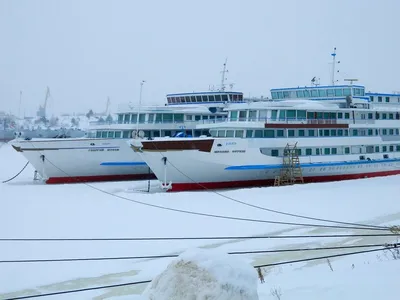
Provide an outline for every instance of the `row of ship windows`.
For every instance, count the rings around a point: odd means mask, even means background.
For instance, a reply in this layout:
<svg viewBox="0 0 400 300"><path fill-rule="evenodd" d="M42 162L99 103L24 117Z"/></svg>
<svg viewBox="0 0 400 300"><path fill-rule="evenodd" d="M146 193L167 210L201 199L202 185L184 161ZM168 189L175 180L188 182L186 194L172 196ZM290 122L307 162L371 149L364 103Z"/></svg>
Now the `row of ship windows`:
<svg viewBox="0 0 400 300"><path fill-rule="evenodd" d="M283 137L281 138L290 137L334 137L349 136L349 129L279 129L250 130L227 130L210 130L211 136L216 137L233 137L244 138L242 137L251 138L268 138ZM391 135L399 135L399 129L390 128L388 129L352 129L350 132L352 136L368 136Z"/></svg>
<svg viewBox="0 0 400 300"><path fill-rule="evenodd" d="M375 97L377 98L377 102L383 102L383 98L384 97L380 96ZM390 102L390 97L386 96L385 97L385 102L388 103ZM372 102L376 102L373 100L375 100L374 96L370 96L370 101ZM397 102L400 103L400 94L398 98L397 96Z"/></svg>
<svg viewBox="0 0 400 300"><path fill-rule="evenodd" d="M359 146L345 147L334 147L314 148L316 147L310 148L298 148L296 153L300 156L323 155L332 155L355 154L363 154L393 152L400 152L400 145L384 145L382 146L374 145L363 147ZM260 148L261 153L272 156L282 156L284 149L274 149Z"/></svg>
<svg viewBox="0 0 400 300"><path fill-rule="evenodd" d="M195 137L198 137L202 135L209 135L208 130L181 130L183 131L175 130L143 130L144 134L144 137L156 137L175 136L176 133L182 132L186 135L191 135ZM131 138L132 136L132 131L125 130L123 131L97 131L94 133L90 133L90 137L101 138Z"/></svg>
<svg viewBox="0 0 400 300"><path fill-rule="evenodd" d="M215 95L202 95L180 96L173 96L167 97L167 101L169 104L174 103L185 103L204 102L228 102L226 101L238 102L243 101L243 95L241 94L224 94L220 95L219 94Z"/></svg>
<svg viewBox="0 0 400 300"><path fill-rule="evenodd" d="M242 121L247 120L251 121L260 120L265 120L269 119L274 120L318 120L322 119L323 120L350 119L350 112L315 112L303 110L282 110L271 110L271 114L272 115L268 116L268 110L250 110L230 111L229 116L230 120L233 121L239 120ZM400 113L382 113L376 112L374 113L360 113L355 116L355 119L367 119L371 120L375 119L390 120L400 120Z"/></svg>
<svg viewBox="0 0 400 300"><path fill-rule="evenodd" d="M326 97L336 97L351 96L352 93L350 88L331 88L329 89L309 89L311 90L304 89L295 91L277 91L271 92L272 99L298 98L303 98ZM353 96L364 96L364 88L353 88Z"/></svg>
<svg viewBox="0 0 400 300"><path fill-rule="evenodd" d="M142 113L144 114L139 114L139 120L138 118L138 114L118 114L118 124L134 124L138 123L142 124L147 123L153 124L154 123L184 123L184 115L185 117L185 121L196 121L205 120L212 119L210 120L218 119L222 119L226 116L220 115L186 115L182 114L162 113L157 113L159 114L153 113L146 114Z"/></svg>

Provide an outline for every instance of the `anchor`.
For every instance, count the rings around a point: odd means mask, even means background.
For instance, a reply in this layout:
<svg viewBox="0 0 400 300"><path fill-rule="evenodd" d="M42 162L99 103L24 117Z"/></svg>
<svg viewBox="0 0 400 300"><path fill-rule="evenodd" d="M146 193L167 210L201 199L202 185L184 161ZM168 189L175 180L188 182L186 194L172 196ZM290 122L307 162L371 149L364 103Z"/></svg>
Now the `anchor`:
<svg viewBox="0 0 400 300"><path fill-rule="evenodd" d="M164 162L164 182L161 182L160 180L160 188L163 190L168 190L172 188L172 182L167 183L167 172L166 174L167 168L167 157L163 156L165 157L162 157L162 161Z"/></svg>

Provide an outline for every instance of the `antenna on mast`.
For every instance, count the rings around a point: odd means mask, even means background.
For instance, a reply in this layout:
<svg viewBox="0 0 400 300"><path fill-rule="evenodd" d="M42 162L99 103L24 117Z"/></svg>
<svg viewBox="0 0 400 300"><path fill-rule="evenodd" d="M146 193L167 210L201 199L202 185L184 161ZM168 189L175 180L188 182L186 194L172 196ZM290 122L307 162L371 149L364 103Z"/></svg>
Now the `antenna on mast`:
<svg viewBox="0 0 400 300"><path fill-rule="evenodd" d="M221 71L222 75L221 82L221 91L225 91L225 79L226 81L225 75L228 71L227 69L226 71L227 59L226 57L225 63L223 65L223 70Z"/></svg>
<svg viewBox="0 0 400 300"><path fill-rule="evenodd" d="M110 102L110 97L107 97L106 107L105 114L108 115L109 113L109 109L111 101Z"/></svg>
<svg viewBox="0 0 400 300"><path fill-rule="evenodd" d="M334 86L336 81L335 80L335 74L336 58L336 47L334 47L334 50L332 54L331 55L333 59L332 66L332 85ZM340 62L341 61L336 62L339 64ZM338 70L337 72L339 72Z"/></svg>

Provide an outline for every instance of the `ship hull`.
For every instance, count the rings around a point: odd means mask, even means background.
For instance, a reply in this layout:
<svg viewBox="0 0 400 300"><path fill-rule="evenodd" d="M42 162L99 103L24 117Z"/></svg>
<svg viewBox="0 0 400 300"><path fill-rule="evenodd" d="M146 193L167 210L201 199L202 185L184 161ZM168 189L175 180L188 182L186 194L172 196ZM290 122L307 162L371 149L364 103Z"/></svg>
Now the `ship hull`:
<svg viewBox="0 0 400 300"><path fill-rule="evenodd" d="M155 176L140 156L132 153L125 139L90 139L82 138L80 139L60 139L16 140L12 141L11 144L15 150L21 153L30 162L41 177L49 184L89 182L106 181L141 180L155 178Z"/></svg>
<svg viewBox="0 0 400 300"><path fill-rule="evenodd" d="M274 185L275 178L280 175L282 164L282 157L273 157L262 153L261 149L268 146L272 143L278 144L279 140L270 141L261 139L255 142L244 139L209 139L209 149L200 150L190 146L184 146L188 149L171 149L175 147L164 149L160 141L156 142L146 141L142 142L142 152L138 152L164 186L169 186L167 191L179 191L266 186ZM360 160L360 154L319 156L308 156L300 157L302 176L305 183L335 181L383 176L400 174L400 152L392 152L387 154L377 153L365 154ZM319 139L316 143L332 142L332 140ZM282 146L289 142L281 140ZM342 143L336 139L336 143Z"/></svg>

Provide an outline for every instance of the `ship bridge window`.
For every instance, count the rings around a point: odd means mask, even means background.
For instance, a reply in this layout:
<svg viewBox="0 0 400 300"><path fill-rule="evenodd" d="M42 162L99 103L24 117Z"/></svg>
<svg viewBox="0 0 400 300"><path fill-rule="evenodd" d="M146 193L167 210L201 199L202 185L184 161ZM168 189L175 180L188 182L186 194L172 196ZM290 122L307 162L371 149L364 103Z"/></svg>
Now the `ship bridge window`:
<svg viewBox="0 0 400 300"><path fill-rule="evenodd" d="M217 130L210 130L209 132L212 137L216 137L217 135Z"/></svg>
<svg viewBox="0 0 400 300"><path fill-rule="evenodd" d="M156 117L155 120L156 123L162 123L162 114L155 114Z"/></svg>
<svg viewBox="0 0 400 300"><path fill-rule="evenodd" d="M247 113L247 111L239 111L239 121L246 121Z"/></svg>
<svg viewBox="0 0 400 300"><path fill-rule="evenodd" d="M230 120L233 121L237 121L238 111L231 111L230 114Z"/></svg>
<svg viewBox="0 0 400 300"><path fill-rule="evenodd" d="M175 114L173 115L174 121L175 123L179 122L180 123L184 121L184 114Z"/></svg>
<svg viewBox="0 0 400 300"><path fill-rule="evenodd" d="M334 95L334 90L332 89L328 89L327 92L327 96L329 97L333 97Z"/></svg>
<svg viewBox="0 0 400 300"><path fill-rule="evenodd" d="M208 98L207 95L203 95L202 98L203 103L204 102L208 102Z"/></svg>
<svg viewBox="0 0 400 300"><path fill-rule="evenodd" d="M123 132L123 138L129 138L130 136L130 131L126 130L124 131Z"/></svg>
<svg viewBox="0 0 400 300"><path fill-rule="evenodd" d="M246 130L246 138L252 138L253 136L253 130Z"/></svg>
<svg viewBox="0 0 400 300"><path fill-rule="evenodd" d="M101 131L97 131L96 134L96 138L101 138Z"/></svg>
<svg viewBox="0 0 400 300"><path fill-rule="evenodd" d="M296 91L296 96L299 98L304 98L304 94L303 91Z"/></svg>
<svg viewBox="0 0 400 300"><path fill-rule="evenodd" d="M254 137L257 138L262 138L263 136L263 130L255 130L254 133Z"/></svg>
<svg viewBox="0 0 400 300"><path fill-rule="evenodd" d="M318 90L319 94L319 97L326 97L327 95L326 90L324 89L320 89Z"/></svg>
<svg viewBox="0 0 400 300"><path fill-rule="evenodd" d="M190 102L193 102L191 103L196 102L196 100L195 96L190 96Z"/></svg>
<svg viewBox="0 0 400 300"><path fill-rule="evenodd" d="M155 114L151 113L149 114L148 115L148 123L153 123L154 121L154 115Z"/></svg>
<svg viewBox="0 0 400 300"><path fill-rule="evenodd" d="M115 134L115 138L121 138L121 131L116 131Z"/></svg>
<svg viewBox="0 0 400 300"><path fill-rule="evenodd" d="M272 110L271 113L271 120L276 121L277 117L278 110Z"/></svg>
<svg viewBox="0 0 400 300"><path fill-rule="evenodd" d="M378 102L382 102L382 96L378 96Z"/></svg>
<svg viewBox="0 0 400 300"><path fill-rule="evenodd" d="M244 134L244 130L236 130L235 135L235 137L239 138L243 138Z"/></svg>
<svg viewBox="0 0 400 300"><path fill-rule="evenodd" d="M280 110L279 113L279 120L285 120L286 118L286 111L284 110Z"/></svg>
<svg viewBox="0 0 400 300"><path fill-rule="evenodd" d="M225 137L225 130L218 130L217 136L220 137Z"/></svg>
<svg viewBox="0 0 400 300"><path fill-rule="evenodd" d="M234 137L234 130L226 130L226 137Z"/></svg>
<svg viewBox="0 0 400 300"><path fill-rule="evenodd" d="M272 99L278 99L278 93L276 92L271 92Z"/></svg>
<svg viewBox="0 0 400 300"><path fill-rule="evenodd" d="M255 110L250 110L249 113L249 121L257 121L257 111Z"/></svg>
<svg viewBox="0 0 400 300"><path fill-rule="evenodd" d="M268 111L266 110L261 110L259 111L259 115L258 119L261 120L267 120L268 116Z"/></svg>
<svg viewBox="0 0 400 300"><path fill-rule="evenodd" d="M385 97L385 100L387 103L390 102L390 97Z"/></svg>
<svg viewBox="0 0 400 300"><path fill-rule="evenodd" d="M284 99L285 98L289 98L289 91L284 91L283 94Z"/></svg>
<svg viewBox="0 0 400 300"><path fill-rule="evenodd" d="M361 90L358 88L354 88L353 91L354 91L354 95L357 96L361 96Z"/></svg>
<svg viewBox="0 0 400 300"><path fill-rule="evenodd" d="M114 136L114 132L112 131L108 131L107 137L109 138L113 138Z"/></svg>
<svg viewBox="0 0 400 300"><path fill-rule="evenodd" d="M123 124L123 116L124 115L120 114L118 116L118 124Z"/></svg>
<svg viewBox="0 0 400 300"><path fill-rule="evenodd" d="M304 96L305 98L309 98L310 96L310 92L307 90L302 91L304 92Z"/></svg>
<svg viewBox="0 0 400 300"><path fill-rule="evenodd" d="M220 102L221 102L221 95L215 95L215 101Z"/></svg>
<svg viewBox="0 0 400 300"><path fill-rule="evenodd" d="M267 129L269 130L264 130L264 137L267 138L274 138L275 136L274 130L273 130Z"/></svg>
<svg viewBox="0 0 400 300"><path fill-rule="evenodd" d="M312 90L311 92L311 96L314 97L318 97L318 90Z"/></svg>
<svg viewBox="0 0 400 300"><path fill-rule="evenodd" d="M147 115L143 114L139 114L139 123L145 123L145 116Z"/></svg>
<svg viewBox="0 0 400 300"><path fill-rule="evenodd" d="M125 114L124 117L124 124L128 124L130 121L130 115L129 114Z"/></svg>
<svg viewBox="0 0 400 300"><path fill-rule="evenodd" d="M200 115L195 115L195 121L200 121L201 117Z"/></svg>
<svg viewBox="0 0 400 300"><path fill-rule="evenodd" d="M350 96L351 94L351 89L349 88L344 88L343 91L343 96Z"/></svg>
<svg viewBox="0 0 400 300"><path fill-rule="evenodd" d="M103 138L107 138L107 131L103 131L101 137Z"/></svg>
<svg viewBox="0 0 400 300"><path fill-rule="evenodd" d="M307 114L305 110L297 110L297 119L305 119L307 118Z"/></svg>
<svg viewBox="0 0 400 300"><path fill-rule="evenodd" d="M274 156L275 157L279 156L279 150L275 149L272 149L271 152L271 156Z"/></svg>
<svg viewBox="0 0 400 300"><path fill-rule="evenodd" d="M296 117L296 111L294 110L287 110L286 115L288 120L289 119L295 119Z"/></svg>
<svg viewBox="0 0 400 300"><path fill-rule="evenodd" d="M222 101L227 102L228 100L228 95L224 94L220 96L218 96L222 98ZM218 101L220 101L219 99Z"/></svg>
<svg viewBox="0 0 400 300"><path fill-rule="evenodd" d="M202 102L202 97L200 96L195 96L196 98L196 102Z"/></svg>
<svg viewBox="0 0 400 300"><path fill-rule="evenodd" d="M215 102L215 100L214 95L208 95L209 102Z"/></svg>
<svg viewBox="0 0 400 300"><path fill-rule="evenodd" d="M344 95L343 94L342 89L335 89L335 95L336 97L340 97Z"/></svg>

